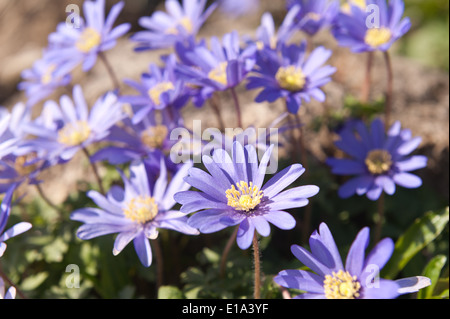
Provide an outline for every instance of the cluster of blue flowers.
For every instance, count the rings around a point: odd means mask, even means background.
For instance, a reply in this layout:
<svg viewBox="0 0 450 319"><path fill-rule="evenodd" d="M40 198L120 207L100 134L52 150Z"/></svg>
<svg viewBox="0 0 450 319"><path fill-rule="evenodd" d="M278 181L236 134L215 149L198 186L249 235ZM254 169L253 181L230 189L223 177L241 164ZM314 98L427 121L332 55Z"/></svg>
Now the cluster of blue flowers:
<svg viewBox="0 0 450 319"><path fill-rule="evenodd" d="M409 19L403 18L404 6L403 0L350 0L343 6L336 0L291 0L286 3L287 14L277 31L271 14L265 13L254 37L240 35L237 31L225 34L222 38L198 39L199 30L216 9L242 14L247 9L252 9L258 1L247 1L252 4L247 8L239 1L217 1L208 6L206 0L166 0L165 9L139 19L139 24L143 29L130 37L137 51L166 49L160 63L151 64L139 81L124 80L100 97L91 106L86 102L82 86L74 83L72 96L64 95L57 101L47 99L57 88L72 85L72 74L79 67L86 73L99 61L108 62L105 52L113 48L130 31L131 23L114 26L125 2L116 3L105 18L105 0L85 0L78 28L62 22L48 38L49 43L40 60L23 73L19 89L25 92L28 101L14 106L11 111L0 109L0 193L4 193L0 216L0 258L6 250L6 240L31 229L30 223L22 222L5 231L15 191L19 186L41 184L40 174L56 165L65 165L80 151L88 155L93 166L102 162L120 166L123 187L115 185L105 192L100 183L100 191L90 190L87 195L97 205L73 211L70 219L83 223L76 234L83 241L109 234L116 234L112 252L116 256L132 241L140 262L148 268L152 263L151 241L157 238L159 228L168 229L189 235L217 232L237 225L236 243L243 251L251 246L257 236L269 237L272 225L284 230L293 229L297 221L287 210L308 205L308 199L319 193L316 185L290 187L306 170L300 163L282 169L265 182L267 168L272 158L274 145L263 145L263 156L258 156L261 145L233 141L231 148L220 148L202 156L203 171L191 162L178 164L171 161L170 153L177 141L170 138L171 131L184 126L181 110L190 103L200 108L218 92L230 91L235 101L238 126L243 126L235 87L245 84L247 90L260 90L255 99L257 103L284 100L287 113L297 114L302 105L314 99L322 103L327 99L323 88L337 69L327 63L333 52L322 46L311 49L309 40L292 41L299 32L311 37L322 30L330 30L339 44L355 52L386 51L410 28ZM376 264L381 270L392 254L394 247L392 239L382 239L366 258L370 230L365 228L357 235L344 266L328 225L322 224L310 237L310 252L300 246L292 245L292 253L314 273L302 270L283 270L274 279L280 286L306 291L297 298L357 299L362 298L393 298L419 289L407 281L380 280L375 286L369 267ZM411 154L422 141L396 121L389 129L382 119L375 119L370 125L356 120L349 121L341 131L336 146L349 156L342 158L329 158L327 163L335 175L355 175L340 187L339 196L347 198L357 194L376 200L384 193L394 195L397 185L408 188L421 187L421 179L409 172L427 166L427 157ZM367 7L376 6L380 13L378 27L367 26ZM134 95L121 94L122 83L137 91ZM34 119L31 114L39 103L43 103L42 111ZM0 297L3 297L3 281L0 281ZM95 155L87 150L96 146ZM14 297L14 290L4 296Z"/></svg>

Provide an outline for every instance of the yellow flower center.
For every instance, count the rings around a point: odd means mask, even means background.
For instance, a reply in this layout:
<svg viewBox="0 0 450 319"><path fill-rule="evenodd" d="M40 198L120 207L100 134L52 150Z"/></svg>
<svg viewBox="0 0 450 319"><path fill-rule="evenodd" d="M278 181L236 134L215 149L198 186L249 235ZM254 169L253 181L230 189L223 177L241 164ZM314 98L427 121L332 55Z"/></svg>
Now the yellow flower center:
<svg viewBox="0 0 450 319"><path fill-rule="evenodd" d="M126 208L123 210L125 217L133 221L133 222L137 222L143 224L155 218L158 212L158 206L156 203L154 198L149 196L138 196L138 197L131 199Z"/></svg>
<svg viewBox="0 0 450 319"><path fill-rule="evenodd" d="M361 287L360 283L357 280L357 276L352 276L347 272L342 271L344 270L340 270L336 273L332 271L332 275L326 275L324 282L324 289L325 295L327 299L354 299L359 297L360 295L359 291Z"/></svg>
<svg viewBox="0 0 450 319"><path fill-rule="evenodd" d="M58 142L70 146L74 146L79 145L88 139L91 133L91 129L86 121L76 121L78 122L70 123L66 124L63 128L58 131Z"/></svg>
<svg viewBox="0 0 450 319"><path fill-rule="evenodd" d="M228 84L227 77L227 71L228 63L226 62L221 62L217 67L209 72L208 77L208 78L217 82L225 86Z"/></svg>
<svg viewBox="0 0 450 319"><path fill-rule="evenodd" d="M317 13L313 12L311 12L307 14L306 17L307 18L311 20L318 21L321 19L321 15Z"/></svg>
<svg viewBox="0 0 450 319"><path fill-rule="evenodd" d="M367 5L366 2L366 0L348 0L347 2L343 4L341 8L344 13L350 14L351 12L351 5L357 6L363 10L365 10Z"/></svg>
<svg viewBox="0 0 450 319"><path fill-rule="evenodd" d="M365 160L365 163L370 173L375 174L381 174L385 173L389 171L393 163L392 162L392 157L389 152L385 151L387 150L381 150L377 149L369 152Z"/></svg>
<svg viewBox="0 0 450 319"><path fill-rule="evenodd" d="M372 47L376 48L390 41L390 40L392 36L391 31L387 28L372 28L367 30L365 37L365 43L371 46Z"/></svg>
<svg viewBox="0 0 450 319"><path fill-rule="evenodd" d="M231 188L226 191L226 196L228 200L228 205L238 210L245 211L247 212L255 208L260 203L263 196L263 192L259 190L257 186L254 186L251 181L248 185L247 182L242 181L236 184L237 188L232 184Z"/></svg>
<svg viewBox="0 0 450 319"><path fill-rule="evenodd" d="M162 94L175 89L175 88L172 82L162 82L157 84L148 91L148 94L150 98L155 105L160 105L161 103L161 96Z"/></svg>
<svg viewBox="0 0 450 319"><path fill-rule="evenodd" d="M55 70L56 69L56 65L52 65L54 64L50 65L42 75L41 78L41 83L45 85L51 83L51 82L53 78L52 74Z"/></svg>
<svg viewBox="0 0 450 319"><path fill-rule="evenodd" d="M33 152L29 154L17 157L14 162L14 168L17 173L21 176L26 176L33 172L34 170L38 168L39 163L29 165L25 165L29 162L37 158L37 154Z"/></svg>
<svg viewBox="0 0 450 319"><path fill-rule="evenodd" d="M141 139L142 143L150 147L151 148L161 148L164 142L168 135L168 128L164 125L156 125L158 126L151 127L147 129L141 133Z"/></svg>
<svg viewBox="0 0 450 319"><path fill-rule="evenodd" d="M81 34L77 42L76 43L76 48L80 51L84 53L87 53L100 44L101 40L101 36L99 32L92 28L88 27Z"/></svg>
<svg viewBox="0 0 450 319"><path fill-rule="evenodd" d="M305 87L306 81L306 77L303 72L301 68L297 68L293 65L286 67L280 67L275 76L275 77L281 88L291 91L299 91Z"/></svg>
<svg viewBox="0 0 450 319"><path fill-rule="evenodd" d="M194 29L193 24L190 18L186 17L183 17L178 23L178 24L166 30L166 34L169 34L176 35L179 33L178 28L178 26L180 26L184 28L187 33L192 34Z"/></svg>

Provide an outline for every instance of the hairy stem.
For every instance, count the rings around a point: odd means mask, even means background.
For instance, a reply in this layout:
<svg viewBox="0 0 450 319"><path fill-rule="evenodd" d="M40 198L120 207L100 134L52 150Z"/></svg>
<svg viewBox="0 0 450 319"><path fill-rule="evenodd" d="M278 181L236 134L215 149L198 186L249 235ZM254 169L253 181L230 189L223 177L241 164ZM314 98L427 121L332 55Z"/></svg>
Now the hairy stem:
<svg viewBox="0 0 450 319"><path fill-rule="evenodd" d="M235 106L235 108L237 119L237 125L239 128L243 128L242 123L242 118L241 109L239 101L235 88L231 88L230 90L232 95Z"/></svg>
<svg viewBox="0 0 450 319"><path fill-rule="evenodd" d="M361 101L362 103L366 103L369 101L369 97L371 89L371 73L373 62L374 52L368 52L367 55L367 62L366 66L364 83L363 83L361 95Z"/></svg>
<svg viewBox="0 0 450 319"><path fill-rule="evenodd" d="M223 253L221 257L220 266L220 277L223 278L224 278L225 275L226 265L227 258L234 242L236 238L239 227L236 227L236 228L228 240L224 249Z"/></svg>
<svg viewBox="0 0 450 319"><path fill-rule="evenodd" d="M380 241L381 237L382 230L384 222L385 206L385 196L384 191L380 196L377 203L378 203L378 214L377 218L378 218L376 226L375 233L374 242L376 243Z"/></svg>
<svg viewBox="0 0 450 319"><path fill-rule="evenodd" d="M164 279L164 267L163 256L160 244L158 239L152 241L153 247L155 253L157 268L157 275L156 290L158 293L159 288L163 285Z"/></svg>
<svg viewBox="0 0 450 319"><path fill-rule="evenodd" d="M106 56L103 52L99 52L99 54L98 55L101 60L105 66L113 84L114 88L115 89L120 90L120 82L109 61Z"/></svg>
<svg viewBox="0 0 450 319"><path fill-rule="evenodd" d="M15 288L18 295L23 299L27 299L27 298L23 292L16 286L14 284L11 280L4 272L0 263L0 277L3 278L4 281L8 283L8 285L13 287Z"/></svg>
<svg viewBox="0 0 450 319"><path fill-rule="evenodd" d="M225 128L225 124L223 118L221 114L219 105L218 100L218 96L215 94L214 93L212 97L209 101L210 104L213 110L216 115L219 126L221 131L224 132Z"/></svg>
<svg viewBox="0 0 450 319"><path fill-rule="evenodd" d="M259 244L256 232L255 233L253 238L253 242L254 264L254 299L260 299L261 297L261 272L260 257Z"/></svg>
<svg viewBox="0 0 450 319"><path fill-rule="evenodd" d="M51 207L57 211L60 211L60 207L59 207L55 204L53 202L44 192L40 184L35 184L37 190L41 198Z"/></svg>
<svg viewBox="0 0 450 319"><path fill-rule="evenodd" d="M385 105L385 124L386 130L389 129L391 118L392 108L393 86L393 71L391 58L388 51L384 51L384 56L386 64L387 78L386 96Z"/></svg>

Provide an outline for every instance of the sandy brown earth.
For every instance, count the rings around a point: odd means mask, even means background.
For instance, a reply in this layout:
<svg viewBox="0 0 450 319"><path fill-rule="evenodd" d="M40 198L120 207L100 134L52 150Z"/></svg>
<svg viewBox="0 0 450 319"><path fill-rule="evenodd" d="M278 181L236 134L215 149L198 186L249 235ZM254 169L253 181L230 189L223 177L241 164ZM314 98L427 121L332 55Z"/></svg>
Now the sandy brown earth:
<svg viewBox="0 0 450 319"><path fill-rule="evenodd" d="M423 141L419 152L430 157L428 169L421 175L439 191L448 196L449 178L449 78L447 73L427 67L405 57L393 56L394 75L394 94L392 119L401 121L403 127L411 129L414 136L423 136ZM0 0L0 104L9 107L25 99L23 92L17 92L16 87L20 80L20 74L23 69L31 67L33 61L40 58L42 50L47 43L47 35L55 29L57 22L65 20L65 4L82 2L65 0L56 2L49 0L32 1L18 0ZM327 104L312 102L302 107L300 115L304 123L308 125L312 119L325 113L342 110L345 97L349 94L359 96L364 74L365 54L351 54L347 49L339 48L328 33L323 33L314 39L314 45L323 45L335 51L330 63L338 69L333 82L326 85L324 89L327 94ZM261 13L267 10L272 12L277 21L283 18L283 11L278 1L263 1L263 6L258 13L237 19L231 19L222 15L218 12L213 15L203 29L201 36L208 37L214 35L220 36L236 28L242 34L253 35L259 23ZM106 54L120 78L139 79L141 73L146 71L150 62L158 62L158 56L161 52L134 53L133 49L134 45L126 39L122 39L114 49ZM56 201L63 200L68 192L76 186L76 180L83 178L88 167L80 155L67 166L53 169L47 173L49 180L45 184L48 194ZM243 86L238 88L243 108L244 125L253 124L258 127L265 127L285 110L281 103L266 104L257 104L252 101L257 92L247 92ZM89 74L76 73L73 83L81 83L87 98L91 102L112 87L104 66L99 63ZM326 158L333 137L325 128L317 133L307 130L306 138L308 150L319 160ZM383 95L386 85L386 73L383 59L381 55L376 55L373 72L373 83L371 98L375 99ZM195 119L202 119L202 127L217 127L216 117L209 106L199 110L189 105L184 111L187 127ZM127 1L121 22L148 14L148 4L144 1ZM231 99L225 94L221 97L224 121L233 128L235 121ZM54 94L53 99L71 90L62 89ZM127 88L123 86L123 93L132 93Z"/></svg>

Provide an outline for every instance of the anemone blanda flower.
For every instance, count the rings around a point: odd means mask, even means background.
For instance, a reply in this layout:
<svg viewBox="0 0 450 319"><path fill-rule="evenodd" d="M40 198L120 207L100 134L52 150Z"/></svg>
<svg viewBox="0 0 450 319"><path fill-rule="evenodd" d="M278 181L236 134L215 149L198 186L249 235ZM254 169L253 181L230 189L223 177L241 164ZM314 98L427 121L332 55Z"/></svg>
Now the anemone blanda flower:
<svg viewBox="0 0 450 319"><path fill-rule="evenodd" d="M17 184L12 184L6 193L4 197L0 206L0 257L2 257L5 251L7 246L5 242L6 241L11 238L21 234L29 230L32 226L29 222L21 222L13 226L7 230L5 230L10 215L12 202L11 204L13 194L17 187Z"/></svg>
<svg viewBox="0 0 450 319"><path fill-rule="evenodd" d="M2 277L0 277L0 299L15 299L16 295L16 288L11 286L5 293L5 285L4 281Z"/></svg>
<svg viewBox="0 0 450 319"><path fill-rule="evenodd" d="M187 190L190 186L182 180L192 163L185 163L172 178L169 184L167 173L164 162L161 162L160 177L155 181L148 175L148 171L144 162L135 162L130 167L130 177L128 178L122 173L124 188L113 186L105 197L96 191L91 191L87 194L96 204L100 208L85 208L77 210L71 214L71 219L85 223L77 231L78 237L83 240L88 240L96 237L118 233L114 245L113 254L118 255L132 240L139 259L146 268L152 264L152 253L149 239L153 240L157 238L159 228L174 230L189 235L197 235L198 231L186 224L187 215L172 208L176 203L173 198L176 192Z"/></svg>
<svg viewBox="0 0 450 319"><path fill-rule="evenodd" d="M255 75L248 77L247 89L264 88L254 100L259 103L265 101L272 102L283 97L286 101L288 111L293 114L297 113L302 104L302 100L308 102L313 98L321 102L325 101L325 94L320 87L331 81L331 75L337 70L333 67L328 65L323 66L333 52L322 47L319 47L313 50L310 55L306 59L306 42L302 42L300 46L295 45L283 46L279 54L271 50L260 51L254 70Z"/></svg>
<svg viewBox="0 0 450 319"><path fill-rule="evenodd" d="M31 109L21 102L13 106L11 112L4 108L0 107L0 194L4 193L13 184L20 184L26 181L30 184L34 184L38 182L37 177L40 171L45 168L45 163L41 160L37 158L37 154L28 147L25 146L28 136L24 128L31 120Z"/></svg>
<svg viewBox="0 0 450 319"><path fill-rule="evenodd" d="M333 34L340 46L349 47L353 52L357 53L371 51L386 51L411 28L411 23L409 18L403 18L404 8L404 4L403 0L389 0L389 4L386 0L366 0L366 6L350 3L350 13L342 12L337 17L335 26L333 29Z"/></svg>
<svg viewBox="0 0 450 319"><path fill-rule="evenodd" d="M179 167L172 162L168 156L177 141L170 138L170 134L175 128L184 127L180 113L176 109L170 108L166 108L162 110L151 110L139 123L133 124L129 117L120 122L124 125L116 125L112 127L109 135L104 139L112 144L104 148L92 155L91 159L93 162L100 161L107 161L113 165L128 163L133 161L146 159L150 167L153 167L155 172L159 172L161 159L163 158L169 171L174 171Z"/></svg>
<svg viewBox="0 0 450 319"><path fill-rule="evenodd" d="M134 113L133 118L133 123L138 123L152 110L160 110L170 106L176 109L183 107L188 101L190 96L185 87L184 81L179 78L175 73L176 59L176 55L172 54L164 58L165 64L162 68L154 64L150 64L150 73L144 73L141 77L141 83L131 80L123 81L141 94L134 96L123 96L119 99L123 102L131 104Z"/></svg>
<svg viewBox="0 0 450 319"><path fill-rule="evenodd" d="M397 281L378 278L380 271L389 260L394 250L394 244L391 238L381 239L366 257L365 252L369 243L369 228L363 228L358 234L352 244L346 258L344 265L333 237L327 225L323 222L319 227L319 231L314 231L309 240L311 252L298 245L291 245L291 251L295 257L312 271L290 269L281 271L273 280L283 287L301 290L305 292L295 297L297 299L392 299L396 298L401 294L413 292L430 284L430 280L425 277L417 277L419 280L412 280L402 279Z"/></svg>
<svg viewBox="0 0 450 319"><path fill-rule="evenodd" d="M126 34L132 26L127 22L113 28L115 21L123 8L125 3L122 1L115 4L111 9L105 20L105 0L86 0L83 4L84 19L80 18L80 27L70 25L65 22L61 23L57 26L57 31L49 35L49 49L46 55L54 63L64 63L73 68L82 63L82 67L83 71L88 71L95 65L99 53L112 49L116 44L118 38Z"/></svg>
<svg viewBox="0 0 450 319"><path fill-rule="evenodd" d="M332 25L339 12L340 5L339 0L289 0L287 6L289 9L297 5L301 7L296 17L297 27L304 32L312 36L321 30Z"/></svg>
<svg viewBox="0 0 450 319"><path fill-rule="evenodd" d="M237 236L237 244L242 249L247 249L251 244L256 230L260 235L265 237L270 234L270 223L281 229L292 229L296 223L295 219L284 210L293 208L302 207L308 204L308 198L317 194L319 190L317 186L310 185L296 187L282 191L301 176L305 170L300 164L295 164L286 168L271 178L267 183L263 184L267 166L271 155L272 147L264 154L259 165L255 148L251 145L242 146L239 142L234 142L232 156L222 149L215 150L212 157L203 155L203 163L210 174L197 168L191 168L185 181L201 191L187 191L176 193L174 197L176 201L182 204L181 211L187 214L197 212L189 219L188 224L203 233L211 233L219 231L227 227L239 225Z"/></svg>
<svg viewBox="0 0 450 319"><path fill-rule="evenodd" d="M167 12L157 11L149 17L143 17L139 19L139 24L147 31L140 31L133 35L131 39L136 42L138 42L137 51L172 47L176 42L183 42L192 37L196 36L198 32L207 19L215 9L218 3L213 3L205 10L207 0L183 0L182 5L176 0L166 0L165 5Z"/></svg>
<svg viewBox="0 0 450 319"><path fill-rule="evenodd" d="M420 155L410 155L421 143L421 137L413 138L410 129L401 129L401 125L398 121L393 124L386 134L384 124L380 119L374 119L369 128L361 121L351 122L340 131L340 140L334 144L352 158L329 158L326 163L331 166L333 173L339 175L356 175L339 188L339 197L348 198L355 194L367 196L371 200L377 200L383 191L390 195L394 195L397 185L407 188L416 188L422 185L421 179L410 172L427 166L427 157Z"/></svg>
<svg viewBox="0 0 450 319"><path fill-rule="evenodd" d="M65 95L60 98L60 105L53 101L47 101L44 105L43 111L37 119L25 126L25 130L30 134L36 137L28 142L27 144L47 160L54 163L61 161L68 161L80 150L91 144L102 140L107 136L112 126L124 118L123 105L118 100L117 96L113 93L109 92L97 100L90 110L83 95L82 88L78 85L73 88L73 100L69 97Z"/></svg>
<svg viewBox="0 0 450 319"><path fill-rule="evenodd" d="M66 68L66 65L57 64L51 61L45 56L41 59L36 61L30 69L24 70L21 74L23 81L18 84L18 89L24 91L27 98L27 105L31 107L40 101L43 100L53 93L58 87L62 87L68 85L71 81L71 75L69 74L71 70Z"/></svg>
<svg viewBox="0 0 450 319"><path fill-rule="evenodd" d="M223 91L235 87L241 83L253 67L255 62L254 57L255 47L251 45L241 50L238 32L234 31L224 35L221 43L218 38L212 37L210 42L211 50L202 44L196 46L189 52L184 53L183 56L191 62L188 65L184 64L179 64L176 69L177 73L184 77L187 83L198 86L202 88L201 93L205 100L211 97L212 93L216 91Z"/></svg>
<svg viewBox="0 0 450 319"><path fill-rule="evenodd" d="M264 13L261 19L261 25L258 27L256 37L257 39L256 44L258 49L262 50L263 48L278 49L288 41L292 36L296 30L296 24L295 19L297 15L301 9L299 5L295 5L290 8L278 30L276 30L275 23L272 16L269 12Z"/></svg>

